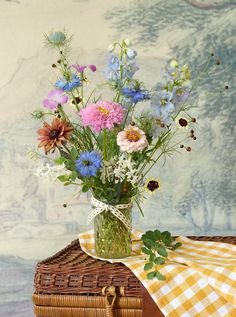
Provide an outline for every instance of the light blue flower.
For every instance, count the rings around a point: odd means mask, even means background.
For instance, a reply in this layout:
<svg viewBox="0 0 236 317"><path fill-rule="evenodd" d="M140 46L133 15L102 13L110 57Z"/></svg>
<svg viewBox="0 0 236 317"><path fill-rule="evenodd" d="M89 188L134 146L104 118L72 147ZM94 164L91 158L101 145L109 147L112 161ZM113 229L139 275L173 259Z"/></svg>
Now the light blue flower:
<svg viewBox="0 0 236 317"><path fill-rule="evenodd" d="M81 81L79 77L75 74L72 74L71 78L70 79L66 79L64 76L63 78L58 80L55 84L55 87L61 89L65 91L70 91L75 88L81 86Z"/></svg>
<svg viewBox="0 0 236 317"><path fill-rule="evenodd" d="M139 69L139 68L134 61L132 61L123 65L123 80L124 78L131 79L132 79L134 75Z"/></svg>
<svg viewBox="0 0 236 317"><path fill-rule="evenodd" d="M169 114L173 112L175 107L174 106L173 102L172 104L173 95L171 92L164 90L153 96L151 103L151 107L152 106L156 107L158 111L160 111L164 116L164 113Z"/></svg>
<svg viewBox="0 0 236 317"><path fill-rule="evenodd" d="M98 169L100 169L102 165L101 164L101 157L97 152L93 151L85 151L87 152L82 152L79 157L76 161L76 166L77 172L78 170L82 177L91 177L91 176L95 177L97 174Z"/></svg>
<svg viewBox="0 0 236 317"><path fill-rule="evenodd" d="M121 62L118 57L114 55L110 55L108 62L108 69L106 73L106 76L108 80L116 81L119 80L120 76L120 68Z"/></svg>
<svg viewBox="0 0 236 317"><path fill-rule="evenodd" d="M137 57L137 52L135 50L128 48L126 52L127 58L131 60L135 59L136 55Z"/></svg>
<svg viewBox="0 0 236 317"><path fill-rule="evenodd" d="M192 89L188 86L175 86L173 89L173 101L176 105L183 104L187 101L190 95L190 89Z"/></svg>

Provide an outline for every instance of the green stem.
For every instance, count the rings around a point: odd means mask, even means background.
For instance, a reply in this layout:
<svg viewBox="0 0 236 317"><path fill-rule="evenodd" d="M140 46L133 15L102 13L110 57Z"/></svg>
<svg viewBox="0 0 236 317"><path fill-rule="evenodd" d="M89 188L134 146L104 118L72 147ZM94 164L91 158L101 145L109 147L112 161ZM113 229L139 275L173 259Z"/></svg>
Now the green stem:
<svg viewBox="0 0 236 317"><path fill-rule="evenodd" d="M107 132L105 128L103 131L103 141L104 155L104 159L106 162L107 158Z"/></svg>

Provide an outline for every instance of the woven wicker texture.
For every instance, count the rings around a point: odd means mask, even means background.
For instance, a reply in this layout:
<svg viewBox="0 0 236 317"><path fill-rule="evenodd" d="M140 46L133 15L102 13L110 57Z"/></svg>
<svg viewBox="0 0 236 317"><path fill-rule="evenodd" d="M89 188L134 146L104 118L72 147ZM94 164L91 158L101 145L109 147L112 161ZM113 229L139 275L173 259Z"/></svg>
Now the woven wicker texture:
<svg viewBox="0 0 236 317"><path fill-rule="evenodd" d="M91 258L82 251L78 240L75 240L67 247L53 256L37 264L34 283L35 289L35 293L33 297L35 316L40 317L160 317L164 315L161 312L149 298L146 299L147 303L143 303L142 296L142 289L140 281L135 277L131 271L122 264L112 264ZM214 241L236 244L236 237L224 237L220 236L214 237L188 237L195 240ZM115 297L114 306L110 304L111 302L108 296L101 296L108 286L114 286L118 297ZM150 312L146 313L144 311L155 311L155 316L150 316ZM146 310L141 307L146 304ZM150 309L154 305L153 310Z"/></svg>
<svg viewBox="0 0 236 317"><path fill-rule="evenodd" d="M141 292L141 283L133 274L130 270L122 264L118 263L111 263L95 259L90 257L82 251L78 240L75 240L65 248L53 256L37 264L34 282L35 292L39 294L71 294L84 295L101 295L102 288L108 286L114 286L118 289L122 288L124 291L124 295L130 297L142 297ZM209 237L202 236L200 237L189 237L195 240L215 241L236 244L236 237L221 237L223 236Z"/></svg>
<svg viewBox="0 0 236 317"><path fill-rule="evenodd" d="M62 295L39 295L33 294L33 301L35 305L34 309L36 316L44 316L42 317L51 316L49 317L83 316L90 317L88 316L97 317L111 316L118 317L137 317L142 316L142 298L124 297L120 297L116 299L115 304L115 309L111 306L107 305L106 297L102 296L84 296L76 295L78 296Z"/></svg>

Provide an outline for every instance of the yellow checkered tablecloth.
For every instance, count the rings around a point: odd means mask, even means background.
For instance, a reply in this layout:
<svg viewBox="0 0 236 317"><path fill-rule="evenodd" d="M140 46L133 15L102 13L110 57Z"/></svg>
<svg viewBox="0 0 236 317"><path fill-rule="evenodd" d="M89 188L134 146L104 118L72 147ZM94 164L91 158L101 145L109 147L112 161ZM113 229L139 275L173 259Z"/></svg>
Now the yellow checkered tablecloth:
<svg viewBox="0 0 236 317"><path fill-rule="evenodd" d="M184 243L181 247L174 251L169 251L168 261L164 265L160 265L158 269L166 277L166 281L152 280L147 280L146 273L143 269L147 256L141 252L142 243L140 239L143 232L133 230L132 237L132 252L131 256L121 259L103 259L112 263L119 262L127 266L142 283L165 316L172 317L231 317L236 317L236 246L224 243L200 241L194 241L184 237L179 237L175 240ZM94 248L94 234L92 230L85 233L79 234L79 238L81 247L85 253L95 258L100 258L96 256Z"/></svg>

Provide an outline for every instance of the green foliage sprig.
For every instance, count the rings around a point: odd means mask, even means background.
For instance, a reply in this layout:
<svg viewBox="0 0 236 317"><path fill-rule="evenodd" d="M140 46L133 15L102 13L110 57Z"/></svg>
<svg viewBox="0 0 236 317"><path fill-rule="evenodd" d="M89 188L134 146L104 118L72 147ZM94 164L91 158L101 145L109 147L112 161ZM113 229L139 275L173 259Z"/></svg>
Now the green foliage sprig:
<svg viewBox="0 0 236 317"><path fill-rule="evenodd" d="M174 250L183 244L179 242L175 242L175 237L171 236L170 232L167 231L161 232L158 229L153 231L148 231L142 235L141 239L144 245L141 251L149 256L148 261L144 266L145 271L153 270L147 273L147 278L150 280L156 278L159 280L165 280L166 278L157 268L158 265L163 265L168 257L168 253L167 250Z"/></svg>

